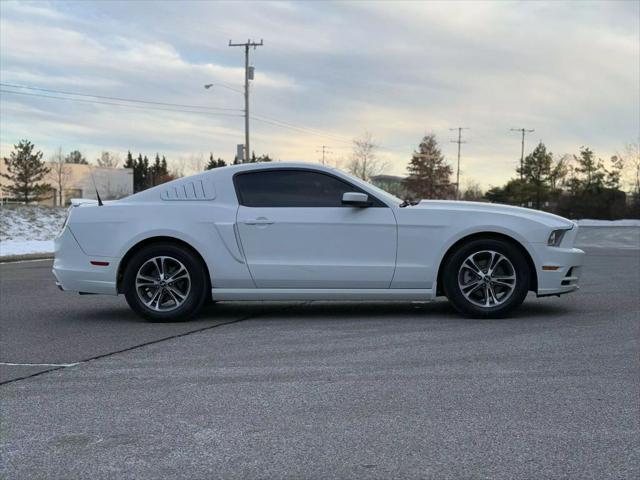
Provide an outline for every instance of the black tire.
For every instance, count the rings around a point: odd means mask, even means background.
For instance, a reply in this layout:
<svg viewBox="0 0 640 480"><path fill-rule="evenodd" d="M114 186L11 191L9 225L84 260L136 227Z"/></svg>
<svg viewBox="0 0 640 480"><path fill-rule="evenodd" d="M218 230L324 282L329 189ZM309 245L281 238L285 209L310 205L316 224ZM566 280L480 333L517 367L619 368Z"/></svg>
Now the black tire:
<svg viewBox="0 0 640 480"><path fill-rule="evenodd" d="M211 295L208 287L209 283L205 267L197 256L188 249L172 243L158 243L147 246L133 255L125 269L123 280L124 293L128 304L139 315L152 322L180 322L189 320L197 314ZM136 280L138 272L142 266L155 257L168 257L176 260L182 264L188 273L190 281L190 287L179 307L176 301L172 307L172 300L166 296L168 306L166 311L158 311L146 305L140 297L147 291L143 291L140 295L136 287Z"/></svg>
<svg viewBox="0 0 640 480"><path fill-rule="evenodd" d="M480 239L470 241L459 248L449 257L445 264L442 277L443 287L445 294L456 310L464 315L476 318L499 318L504 317L523 302L529 290L530 278L530 270L527 260L519 248L507 241L492 239ZM468 285L475 284L481 282L487 282L491 285L491 294L485 287L484 283L475 288L472 286L466 290L468 297L463 294L459 281L464 275L469 276L472 269L467 268L461 269L463 264L470 256L475 255L474 260L480 266L487 266L492 254L483 252L495 252L504 256L508 261L495 268L503 269L502 278L515 277L515 284L511 290L507 287L492 283L493 277L484 280L484 276L488 272L488 268L481 268L481 273L471 279ZM501 296L501 303L488 306L481 306L475 303L482 303L489 297L489 303Z"/></svg>

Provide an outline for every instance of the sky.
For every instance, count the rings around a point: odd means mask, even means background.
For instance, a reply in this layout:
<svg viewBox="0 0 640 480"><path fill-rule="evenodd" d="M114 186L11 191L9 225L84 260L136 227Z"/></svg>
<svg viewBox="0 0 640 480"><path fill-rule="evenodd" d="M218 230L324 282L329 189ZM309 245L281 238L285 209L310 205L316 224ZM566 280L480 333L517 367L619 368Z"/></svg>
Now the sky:
<svg viewBox="0 0 640 480"><path fill-rule="evenodd" d="M319 162L321 145L327 146L329 165L348 163L353 139L369 131L379 147L377 156L386 165L385 173L403 175L412 152L425 134L435 133L448 162L455 166L457 150L455 127L464 126L460 184L500 185L513 176L520 157L520 134L509 129L524 128L536 130L526 135L526 152L542 140L557 157L587 146L605 160L640 138L640 1L623 1L439 2L435 1L273 2L190 2L166 1L0 2L0 151L4 157L20 139L27 138L48 156L59 146L66 151L79 149L92 161L104 150L120 153L165 154L171 163L189 169L210 153L232 161L237 144L244 141L243 98L239 92L244 78L243 49L228 47L229 41L263 40L265 45L250 52L256 74L251 89L251 147L258 155L267 154L278 160ZM196 106L187 108L145 103L130 104L113 98ZM70 92L110 98L75 96L56 92ZM61 100L52 96L78 99L83 101ZM207 91L205 83L217 84Z"/></svg>

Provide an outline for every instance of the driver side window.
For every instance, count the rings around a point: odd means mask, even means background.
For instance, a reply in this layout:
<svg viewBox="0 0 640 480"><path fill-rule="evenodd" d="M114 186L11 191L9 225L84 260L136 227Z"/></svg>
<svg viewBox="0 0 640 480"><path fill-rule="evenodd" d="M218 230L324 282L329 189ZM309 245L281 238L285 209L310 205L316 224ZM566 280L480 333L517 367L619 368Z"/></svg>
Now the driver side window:
<svg viewBox="0 0 640 480"><path fill-rule="evenodd" d="M236 174L234 180L240 204L249 207L343 207L342 197L345 192L362 192L362 190L333 176L317 172L302 170L269 170ZM377 200L373 199L375 206L380 206Z"/></svg>

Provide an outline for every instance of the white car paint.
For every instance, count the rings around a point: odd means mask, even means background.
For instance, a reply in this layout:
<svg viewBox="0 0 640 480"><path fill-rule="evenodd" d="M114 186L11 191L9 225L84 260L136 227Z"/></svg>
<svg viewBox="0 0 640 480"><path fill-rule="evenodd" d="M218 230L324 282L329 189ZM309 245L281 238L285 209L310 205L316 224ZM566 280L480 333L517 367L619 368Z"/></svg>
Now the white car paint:
<svg viewBox="0 0 640 480"><path fill-rule="evenodd" d="M448 201L423 201L414 206L400 207L398 199L364 182L337 170L306 163L255 163L219 168L158 186L123 199L99 206L94 202L75 202L64 228L56 240L53 272L62 290L115 295L119 292L118 275L128 253L141 242L158 237L174 238L188 244L200 254L210 273L213 298L221 300L314 300L428 300L437 295L438 271L447 252L457 242L472 235L488 233L504 235L519 243L528 254L535 270L538 295L560 294L576 290L584 252L573 247L578 226L565 218L531 209L483 203ZM312 170L335 176L356 186L381 202L380 207L282 208L259 208L240 206L233 180L234 174L258 170L287 168ZM550 234L555 229L570 229L556 248L546 244ZM555 270L543 270L543 267L559 267Z"/></svg>
<svg viewBox="0 0 640 480"><path fill-rule="evenodd" d="M395 269L397 241L397 230L395 217L390 208L256 208L240 206L237 215L237 224L246 259L257 288L362 288L385 289L390 287ZM273 224L254 224L254 220L269 219Z"/></svg>

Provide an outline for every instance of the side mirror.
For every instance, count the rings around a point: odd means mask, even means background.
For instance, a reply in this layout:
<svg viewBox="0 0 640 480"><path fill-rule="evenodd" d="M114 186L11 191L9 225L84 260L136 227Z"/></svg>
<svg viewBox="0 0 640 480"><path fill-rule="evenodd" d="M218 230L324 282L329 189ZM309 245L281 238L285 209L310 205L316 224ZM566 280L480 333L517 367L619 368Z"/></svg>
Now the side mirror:
<svg viewBox="0 0 640 480"><path fill-rule="evenodd" d="M358 192L345 192L342 197L342 204L357 207L367 207L371 205L371 203L367 194Z"/></svg>

